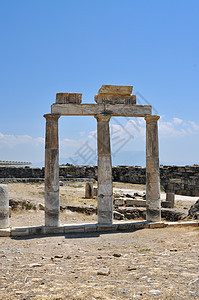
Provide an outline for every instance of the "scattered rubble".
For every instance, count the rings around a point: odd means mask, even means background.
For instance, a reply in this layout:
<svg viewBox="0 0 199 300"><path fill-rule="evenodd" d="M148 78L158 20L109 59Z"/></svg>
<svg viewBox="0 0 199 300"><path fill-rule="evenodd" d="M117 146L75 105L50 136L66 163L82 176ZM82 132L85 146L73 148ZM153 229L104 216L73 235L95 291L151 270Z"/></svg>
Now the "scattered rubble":
<svg viewBox="0 0 199 300"><path fill-rule="evenodd" d="M188 215L194 219L199 219L199 198L194 205L193 204L189 210Z"/></svg>

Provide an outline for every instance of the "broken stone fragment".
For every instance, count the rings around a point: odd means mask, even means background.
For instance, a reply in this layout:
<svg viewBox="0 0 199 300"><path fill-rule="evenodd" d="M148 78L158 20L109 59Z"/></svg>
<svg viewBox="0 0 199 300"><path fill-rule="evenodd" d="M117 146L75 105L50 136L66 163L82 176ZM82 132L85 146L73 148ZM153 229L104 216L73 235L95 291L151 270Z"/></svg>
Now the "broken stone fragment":
<svg viewBox="0 0 199 300"><path fill-rule="evenodd" d="M97 275L99 275L108 276L110 273L110 269L108 268L102 268L97 271Z"/></svg>
<svg viewBox="0 0 199 300"><path fill-rule="evenodd" d="M189 210L188 215L194 219L199 219L199 199L198 199L195 204L191 206Z"/></svg>
<svg viewBox="0 0 199 300"><path fill-rule="evenodd" d="M132 105L136 104L136 95L131 95L133 86L127 86L107 85L102 85L102 86L99 90L97 95L95 95L95 101L99 104L115 104Z"/></svg>
<svg viewBox="0 0 199 300"><path fill-rule="evenodd" d="M124 215L122 213L115 211L113 211L113 215L114 219L119 220L123 220L124 219Z"/></svg>
<svg viewBox="0 0 199 300"><path fill-rule="evenodd" d="M116 257L121 257L121 253L114 253L113 256Z"/></svg>
<svg viewBox="0 0 199 300"><path fill-rule="evenodd" d="M131 95L133 87L134 86L127 86L111 85L101 85L103 86L99 89L98 94L106 93L110 94L113 93L111 94L116 94Z"/></svg>

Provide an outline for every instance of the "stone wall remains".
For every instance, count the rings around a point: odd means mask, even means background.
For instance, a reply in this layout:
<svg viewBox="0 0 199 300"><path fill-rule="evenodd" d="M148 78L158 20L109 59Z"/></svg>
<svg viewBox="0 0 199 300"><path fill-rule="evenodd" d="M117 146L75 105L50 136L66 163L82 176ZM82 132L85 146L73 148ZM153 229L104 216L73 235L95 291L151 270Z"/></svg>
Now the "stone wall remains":
<svg viewBox="0 0 199 300"><path fill-rule="evenodd" d="M199 165L194 165L192 166L160 166L160 172L161 184L164 188L166 192L175 192L176 194L194 196L199 196ZM18 167L6 167L0 166L0 183L17 182L35 182L44 181L44 168ZM112 168L113 181L124 182L138 184L145 184L146 179L145 174L145 168L137 166L118 166ZM81 179L85 178L97 180L97 166L69 166L65 167L61 166L60 169L60 179L63 180L77 179L77 178Z"/></svg>

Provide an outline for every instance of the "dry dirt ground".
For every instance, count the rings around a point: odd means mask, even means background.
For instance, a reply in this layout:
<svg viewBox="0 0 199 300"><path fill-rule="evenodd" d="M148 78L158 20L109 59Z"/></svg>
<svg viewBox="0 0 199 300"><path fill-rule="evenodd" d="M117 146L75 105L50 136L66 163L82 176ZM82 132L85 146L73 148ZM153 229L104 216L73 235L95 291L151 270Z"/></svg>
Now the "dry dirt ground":
<svg viewBox="0 0 199 300"><path fill-rule="evenodd" d="M193 227L179 228L147 229L130 232L97 234L45 236L24 238L0 238L1 245L0 250L0 299L86 299L90 300L103 299L199 299L199 228ZM35 204L43 203L43 184L9 184L9 196L13 199L28 200ZM24 210L12 213L11 226L43 225L44 211ZM83 203L88 201L84 199L83 183L69 183L61 189L61 200L65 202ZM62 223L96 222L96 215L88 216L83 214L66 211L61 214ZM115 188L125 192L126 189L142 190L144 187L116 184ZM190 206L193 202L184 200L183 205ZM95 205L96 200L89 200L91 205Z"/></svg>

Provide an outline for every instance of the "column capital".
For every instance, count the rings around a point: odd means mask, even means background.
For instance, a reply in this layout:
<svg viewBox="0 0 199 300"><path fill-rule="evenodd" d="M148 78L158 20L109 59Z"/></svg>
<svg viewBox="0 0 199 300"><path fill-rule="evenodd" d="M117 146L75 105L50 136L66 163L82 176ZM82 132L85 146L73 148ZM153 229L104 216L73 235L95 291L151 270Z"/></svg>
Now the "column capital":
<svg viewBox="0 0 199 300"><path fill-rule="evenodd" d="M111 115L107 115L103 114L105 115L94 115L94 117L98 120L96 121L109 122L110 118L111 120Z"/></svg>
<svg viewBox="0 0 199 300"><path fill-rule="evenodd" d="M156 115L147 115L149 116L145 116L145 119L147 122L156 121L160 119L160 116Z"/></svg>
<svg viewBox="0 0 199 300"><path fill-rule="evenodd" d="M51 113L47 114L44 114L43 117L47 119L59 119L61 115L62 114L55 113L51 114Z"/></svg>

